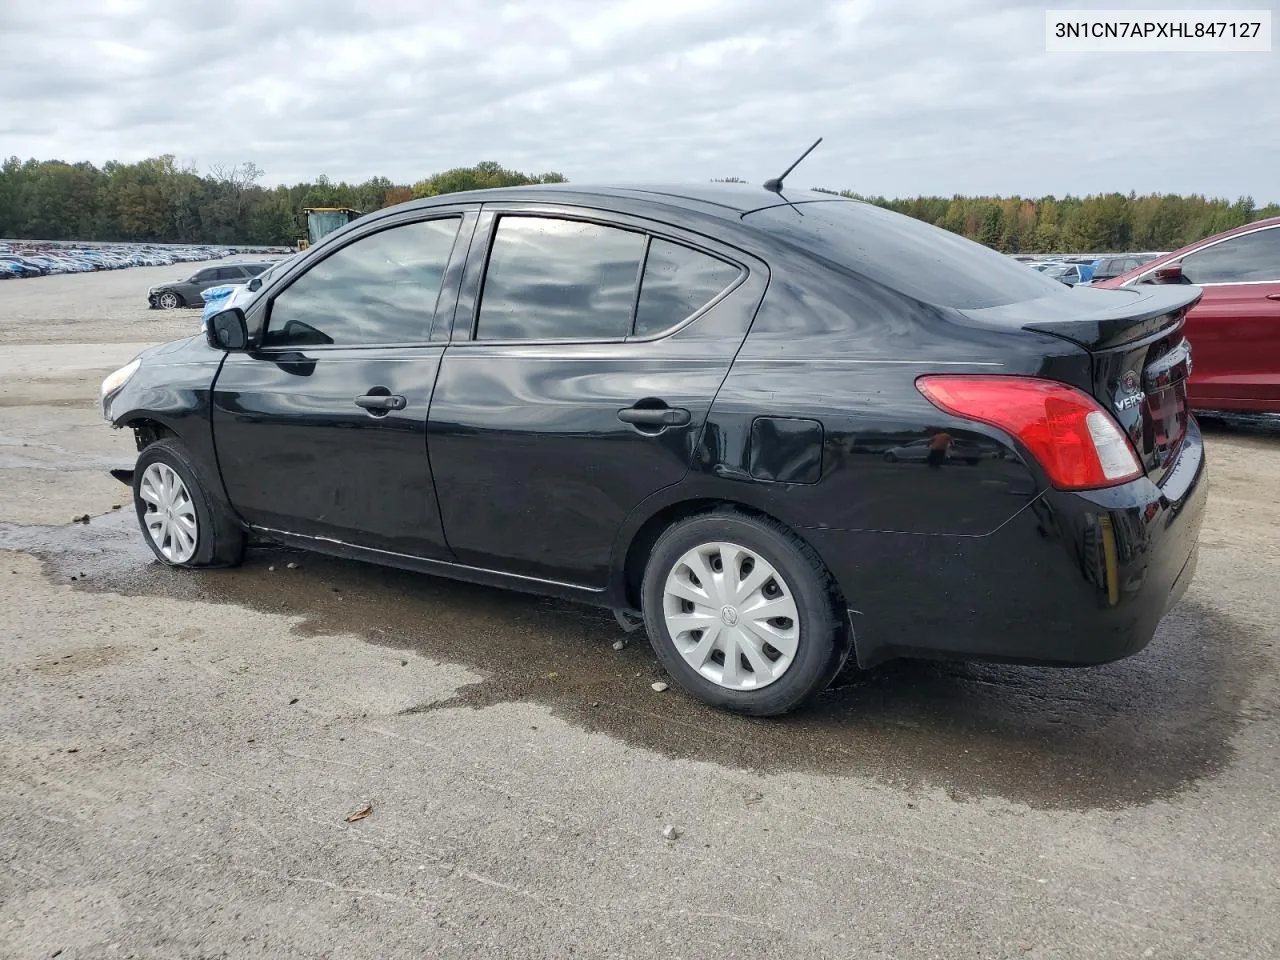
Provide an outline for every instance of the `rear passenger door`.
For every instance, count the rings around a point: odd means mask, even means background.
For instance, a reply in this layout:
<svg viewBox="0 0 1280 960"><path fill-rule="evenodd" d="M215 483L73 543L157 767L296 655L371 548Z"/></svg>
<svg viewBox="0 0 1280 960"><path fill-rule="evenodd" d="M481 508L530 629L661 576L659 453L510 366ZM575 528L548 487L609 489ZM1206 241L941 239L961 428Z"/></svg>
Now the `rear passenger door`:
<svg viewBox="0 0 1280 960"><path fill-rule="evenodd" d="M751 322L768 280L765 265L714 241L617 215L562 208L486 205L476 230L451 335L433 397L428 426L428 446L446 538L461 563L583 586L605 586L614 536L625 517L645 498L685 476L708 411Z"/></svg>

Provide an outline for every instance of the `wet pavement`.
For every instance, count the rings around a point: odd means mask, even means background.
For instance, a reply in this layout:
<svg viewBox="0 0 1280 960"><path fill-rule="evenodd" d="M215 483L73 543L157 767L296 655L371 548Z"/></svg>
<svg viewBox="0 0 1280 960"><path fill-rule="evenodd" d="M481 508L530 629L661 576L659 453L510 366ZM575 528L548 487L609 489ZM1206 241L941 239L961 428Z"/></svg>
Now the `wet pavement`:
<svg viewBox="0 0 1280 960"><path fill-rule="evenodd" d="M1041 808L1110 808L1168 797L1225 768L1232 756L1231 738L1241 720L1241 704L1264 658L1261 632L1193 599L1167 617L1156 641L1138 656L1100 667L1069 669L926 661L895 661L867 673L851 668L812 706L792 716L765 720L727 715L673 691L660 705L644 694L649 683L665 677L642 632L624 634L607 611L262 544L251 548L244 566L233 570L179 571L158 564L144 545L129 508L83 523L49 528L0 524L0 549L22 550L43 559L49 576L88 591L242 605L254 611L297 618L293 631L312 636L352 634L386 647L465 666L484 677L443 700L404 708L406 713L527 701L538 703L571 723L662 754L760 771L869 776L901 788L942 787L953 799L992 796ZM611 647L620 638L628 643L621 653Z"/></svg>

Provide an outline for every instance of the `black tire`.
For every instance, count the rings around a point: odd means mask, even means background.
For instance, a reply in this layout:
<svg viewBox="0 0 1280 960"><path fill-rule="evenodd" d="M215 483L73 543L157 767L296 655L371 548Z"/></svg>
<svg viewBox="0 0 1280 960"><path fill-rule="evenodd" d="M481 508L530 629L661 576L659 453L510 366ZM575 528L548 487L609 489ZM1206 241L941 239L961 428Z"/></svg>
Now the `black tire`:
<svg viewBox="0 0 1280 960"><path fill-rule="evenodd" d="M140 453L135 466L133 484L133 499L143 538L157 558L166 565L191 568L236 566L243 560L247 535L227 508L209 494L209 488L181 442L172 438L164 438L149 445ZM176 563L162 553L146 528L147 503L140 494L143 477L148 467L156 463L166 464L179 476L186 487L197 519L196 546L193 554L184 561Z"/></svg>
<svg viewBox="0 0 1280 960"><path fill-rule="evenodd" d="M692 517L676 523L662 534L651 551L641 587L642 609L651 644L670 677L686 691L713 706L730 711L757 716L774 716L792 711L825 689L842 668L851 648L838 606L836 585L815 551L781 524L731 509ZM702 544L720 541L737 544L759 554L781 574L791 592L799 615L799 639L794 661L780 678L757 690L731 690L701 675L678 651L667 628L663 612L663 597L668 574L686 552Z"/></svg>

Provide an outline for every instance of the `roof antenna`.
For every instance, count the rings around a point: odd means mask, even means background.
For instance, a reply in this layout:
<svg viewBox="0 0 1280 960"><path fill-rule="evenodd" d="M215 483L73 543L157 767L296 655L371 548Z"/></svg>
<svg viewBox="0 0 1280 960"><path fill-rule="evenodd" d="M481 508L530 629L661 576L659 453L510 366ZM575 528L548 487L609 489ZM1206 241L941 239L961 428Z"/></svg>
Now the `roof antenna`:
<svg viewBox="0 0 1280 960"><path fill-rule="evenodd" d="M780 195L785 178L821 143L823 138L819 137L812 145L801 154L799 158L786 169L781 176L766 181L763 185L765 189Z"/></svg>

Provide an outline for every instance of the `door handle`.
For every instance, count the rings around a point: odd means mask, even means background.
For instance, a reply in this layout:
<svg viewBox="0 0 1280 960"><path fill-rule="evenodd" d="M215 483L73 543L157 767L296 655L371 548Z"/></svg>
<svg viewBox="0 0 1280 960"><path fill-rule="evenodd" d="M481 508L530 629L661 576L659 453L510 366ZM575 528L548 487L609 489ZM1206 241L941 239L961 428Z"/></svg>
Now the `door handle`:
<svg viewBox="0 0 1280 960"><path fill-rule="evenodd" d="M629 407L618 411L618 419L625 423L636 425L653 426L661 427L686 425L691 421L690 411L682 408L652 407Z"/></svg>
<svg viewBox="0 0 1280 960"><path fill-rule="evenodd" d="M1280 293L1267 294L1267 299L1272 300L1280 300Z"/></svg>
<svg viewBox="0 0 1280 960"><path fill-rule="evenodd" d="M367 410L383 411L400 410L405 409L407 402L403 395L375 395L367 394L358 396L354 400L355 404Z"/></svg>

